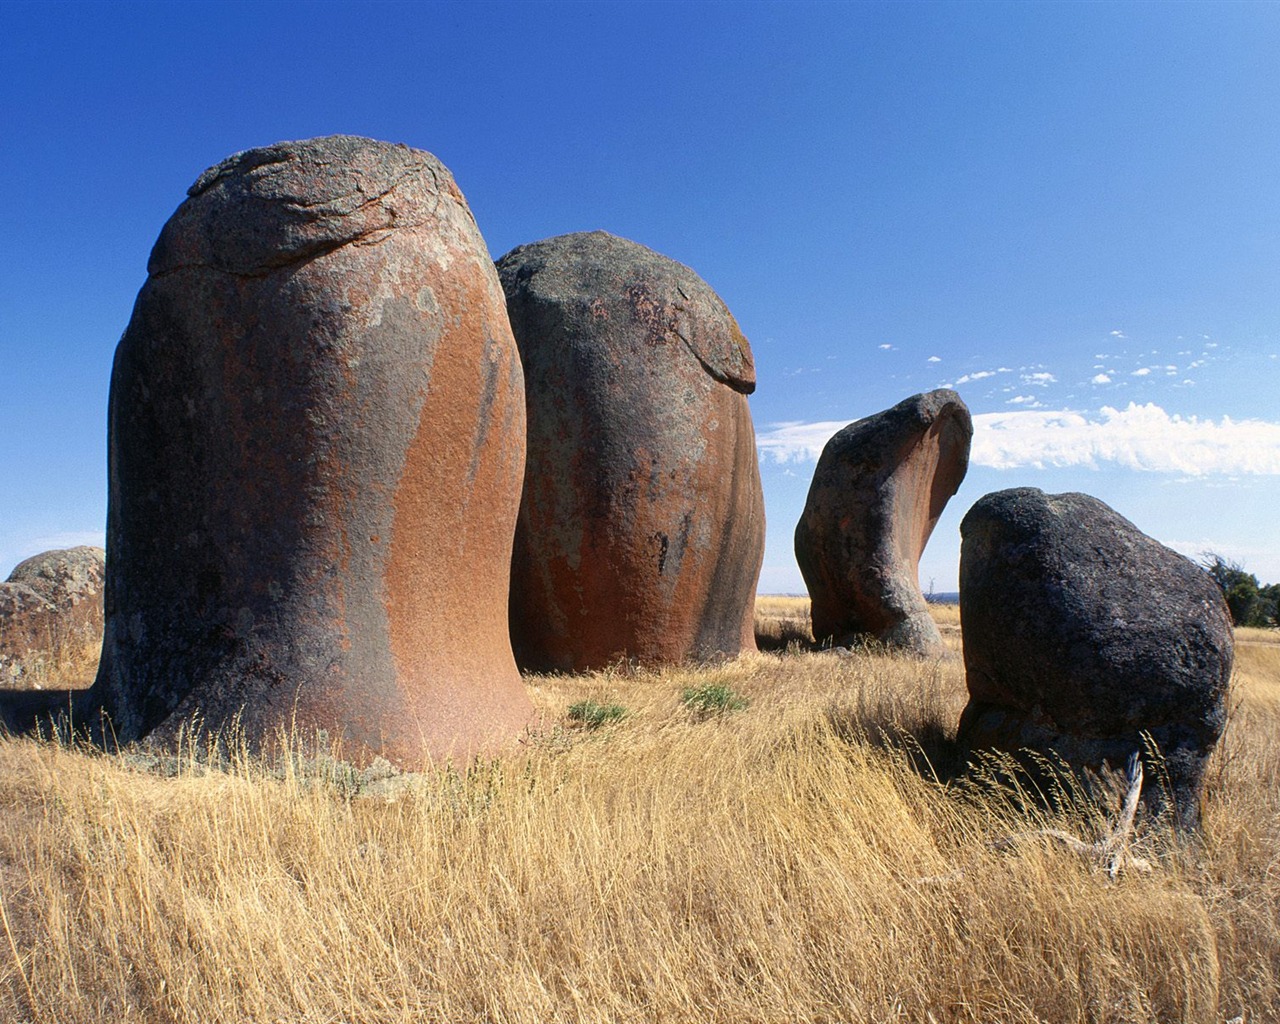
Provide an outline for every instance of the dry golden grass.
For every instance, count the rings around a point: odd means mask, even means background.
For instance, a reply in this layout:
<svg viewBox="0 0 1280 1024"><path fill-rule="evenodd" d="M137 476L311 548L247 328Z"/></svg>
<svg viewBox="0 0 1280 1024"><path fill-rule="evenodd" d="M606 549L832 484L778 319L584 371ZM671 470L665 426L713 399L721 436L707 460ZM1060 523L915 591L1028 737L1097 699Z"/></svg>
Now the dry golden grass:
<svg viewBox="0 0 1280 1024"><path fill-rule="evenodd" d="M1081 806L1051 816L948 776L949 737L964 699L962 666L878 655L762 654L695 671L617 672L529 680L544 725L517 752L462 773L442 768L411 776L358 775L323 757L272 764L242 756L210 771L195 756L157 766L24 740L0 740L0 1019L48 1022L455 1022L655 1021L1141 1022L1280 1021L1280 648L1241 644L1231 727L1207 787L1204 840L1180 845L1150 826L1138 838L1156 870L1111 880L1065 851L1030 838L997 852L990 841L1050 824L1090 840L1104 816ZM744 712L694 716L680 699L687 687L724 686L752 700ZM565 709L586 698L626 706L628 717L598 729L574 728Z"/></svg>
<svg viewBox="0 0 1280 1024"><path fill-rule="evenodd" d="M755 615L756 638L761 650L780 651L793 644L802 649L812 647L814 641L810 613L810 601L807 597L768 595L761 595L756 598ZM929 604L929 610L948 648L958 654L961 649L959 605Z"/></svg>
<svg viewBox="0 0 1280 1024"><path fill-rule="evenodd" d="M64 636L50 630L36 647L44 652L40 657L27 659L22 675L13 680L0 674L0 686L28 690L57 689L81 689L90 686L95 678L101 651L101 636L85 637L82 633L74 632Z"/></svg>
<svg viewBox="0 0 1280 1024"><path fill-rule="evenodd" d="M1275 646L1280 646L1280 629L1266 628L1243 627L1235 629L1237 644L1259 644Z"/></svg>
<svg viewBox="0 0 1280 1024"><path fill-rule="evenodd" d="M755 629L757 642L762 650L782 650L793 643L803 647L812 646L813 640L810 613L810 602L807 597L766 595L760 595L756 597L755 612Z"/></svg>

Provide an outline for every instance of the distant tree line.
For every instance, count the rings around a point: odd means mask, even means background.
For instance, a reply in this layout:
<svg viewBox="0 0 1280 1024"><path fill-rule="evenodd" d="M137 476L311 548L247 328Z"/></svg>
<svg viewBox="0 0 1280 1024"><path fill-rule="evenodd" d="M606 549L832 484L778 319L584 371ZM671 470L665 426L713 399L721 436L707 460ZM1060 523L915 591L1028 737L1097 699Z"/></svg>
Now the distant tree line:
<svg viewBox="0 0 1280 1024"><path fill-rule="evenodd" d="M1254 574L1246 572L1242 565L1214 553L1206 553L1202 557L1201 563L1223 590L1234 624L1238 626L1273 627L1280 625L1280 584L1261 585Z"/></svg>

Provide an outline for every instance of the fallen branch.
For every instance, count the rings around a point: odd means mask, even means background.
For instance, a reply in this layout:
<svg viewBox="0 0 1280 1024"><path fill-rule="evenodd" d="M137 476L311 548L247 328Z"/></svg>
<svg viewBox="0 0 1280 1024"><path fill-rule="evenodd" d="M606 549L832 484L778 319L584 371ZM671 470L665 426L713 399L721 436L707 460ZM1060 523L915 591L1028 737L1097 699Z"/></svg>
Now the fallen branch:
<svg viewBox="0 0 1280 1024"><path fill-rule="evenodd" d="M1148 859L1133 855L1129 849L1134 830L1134 823L1143 781L1143 770L1138 750L1129 757L1126 766L1126 793L1119 816L1101 839L1092 843L1085 842L1073 835L1060 829L1046 828L1012 834L989 843L992 849L1003 851L1014 848L1020 840L1031 838L1044 838L1053 840L1099 869L1105 869L1110 879L1115 880L1122 871L1131 870L1140 873L1150 872L1154 867ZM914 879L916 884L942 884L964 878L965 870L957 870L944 875L926 876Z"/></svg>
<svg viewBox="0 0 1280 1024"><path fill-rule="evenodd" d="M1042 837L1054 840L1101 869L1105 870L1113 881L1123 869L1146 873L1152 870L1151 861L1133 855L1129 850L1134 828L1134 821L1143 781L1143 770L1139 754L1136 750L1129 758L1126 767L1127 788L1120 815L1104 837L1094 843L1087 843L1066 832L1056 829L1042 829L1014 834L992 843L992 848L1002 850L1011 848L1021 838Z"/></svg>

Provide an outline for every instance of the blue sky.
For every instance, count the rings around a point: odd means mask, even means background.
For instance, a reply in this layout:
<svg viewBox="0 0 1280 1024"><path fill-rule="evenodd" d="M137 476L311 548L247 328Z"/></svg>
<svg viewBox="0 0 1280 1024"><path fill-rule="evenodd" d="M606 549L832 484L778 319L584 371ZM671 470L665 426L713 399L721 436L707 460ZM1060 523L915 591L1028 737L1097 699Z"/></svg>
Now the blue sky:
<svg viewBox="0 0 1280 1024"><path fill-rule="evenodd" d="M159 230L201 171L234 151L282 140L347 131L431 150L453 170L495 258L516 245L570 231L605 228L690 264L723 296L754 345L760 384L752 399L770 527L761 591L802 591L790 546L818 449L838 427L930 387L956 386L976 417L973 466L924 554L922 585L954 590L961 516L983 493L1015 485L1090 492L1184 554L1218 550L1268 581L1280 581L1280 206L1275 197L1280 155L1280 4L296 4L0 4L0 406L0 579L22 557L48 547L101 540L106 505L105 412L110 365Z"/></svg>

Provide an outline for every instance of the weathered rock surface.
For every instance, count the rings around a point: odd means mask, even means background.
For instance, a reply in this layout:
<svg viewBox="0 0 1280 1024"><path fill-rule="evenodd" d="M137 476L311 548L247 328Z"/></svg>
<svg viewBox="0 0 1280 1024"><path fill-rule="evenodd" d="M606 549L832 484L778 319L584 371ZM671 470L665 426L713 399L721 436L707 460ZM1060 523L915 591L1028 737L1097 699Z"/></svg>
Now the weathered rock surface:
<svg viewBox="0 0 1280 1024"><path fill-rule="evenodd" d="M506 619L511 543L524 468L523 380L498 278L464 199L446 168L426 151L339 135L244 151L205 172L163 229L115 361L110 398L107 620L103 659L88 713L107 712L116 740L169 735L196 713L210 729L240 721L251 740L280 727L322 728L342 737L352 757L377 752L405 763L430 755L463 755L512 739L533 713L511 654Z"/></svg>
<svg viewBox="0 0 1280 1024"><path fill-rule="evenodd" d="M1148 733L1165 759L1163 769L1146 771L1148 801L1161 805L1158 781L1165 772L1180 823L1195 823L1205 764L1225 725L1227 687L1234 655L1231 620L1219 587L1193 562L1153 540L1099 500L1083 494L1048 495L1031 487L985 495L965 516L961 528L960 603L969 700L960 723L959 740L972 749L1055 751L1075 767L1120 767Z"/></svg>
<svg viewBox="0 0 1280 1024"><path fill-rule="evenodd" d="M566 235L517 248L497 262L525 372L529 431L529 457L515 545L511 597L511 631L518 662L527 669L581 671L626 659L650 665L736 654L755 647L753 628L754 593L763 555L764 513L754 434L746 396L754 390L755 372L749 345L722 301L693 271L636 243L601 232Z"/></svg>
<svg viewBox="0 0 1280 1024"><path fill-rule="evenodd" d="M941 389L911 397L885 411L856 421L835 434L823 449L795 535L795 554L811 597L813 630L816 641L837 646L868 638L927 657L947 652L929 612L918 582L918 561L948 500L956 492L967 471L973 429L969 411L956 391Z"/></svg>
<svg viewBox="0 0 1280 1024"><path fill-rule="evenodd" d="M67 673L91 665L101 645L103 630L104 551L100 548L85 546L42 553L20 563L0 588L0 687L35 690L64 683Z"/></svg>

